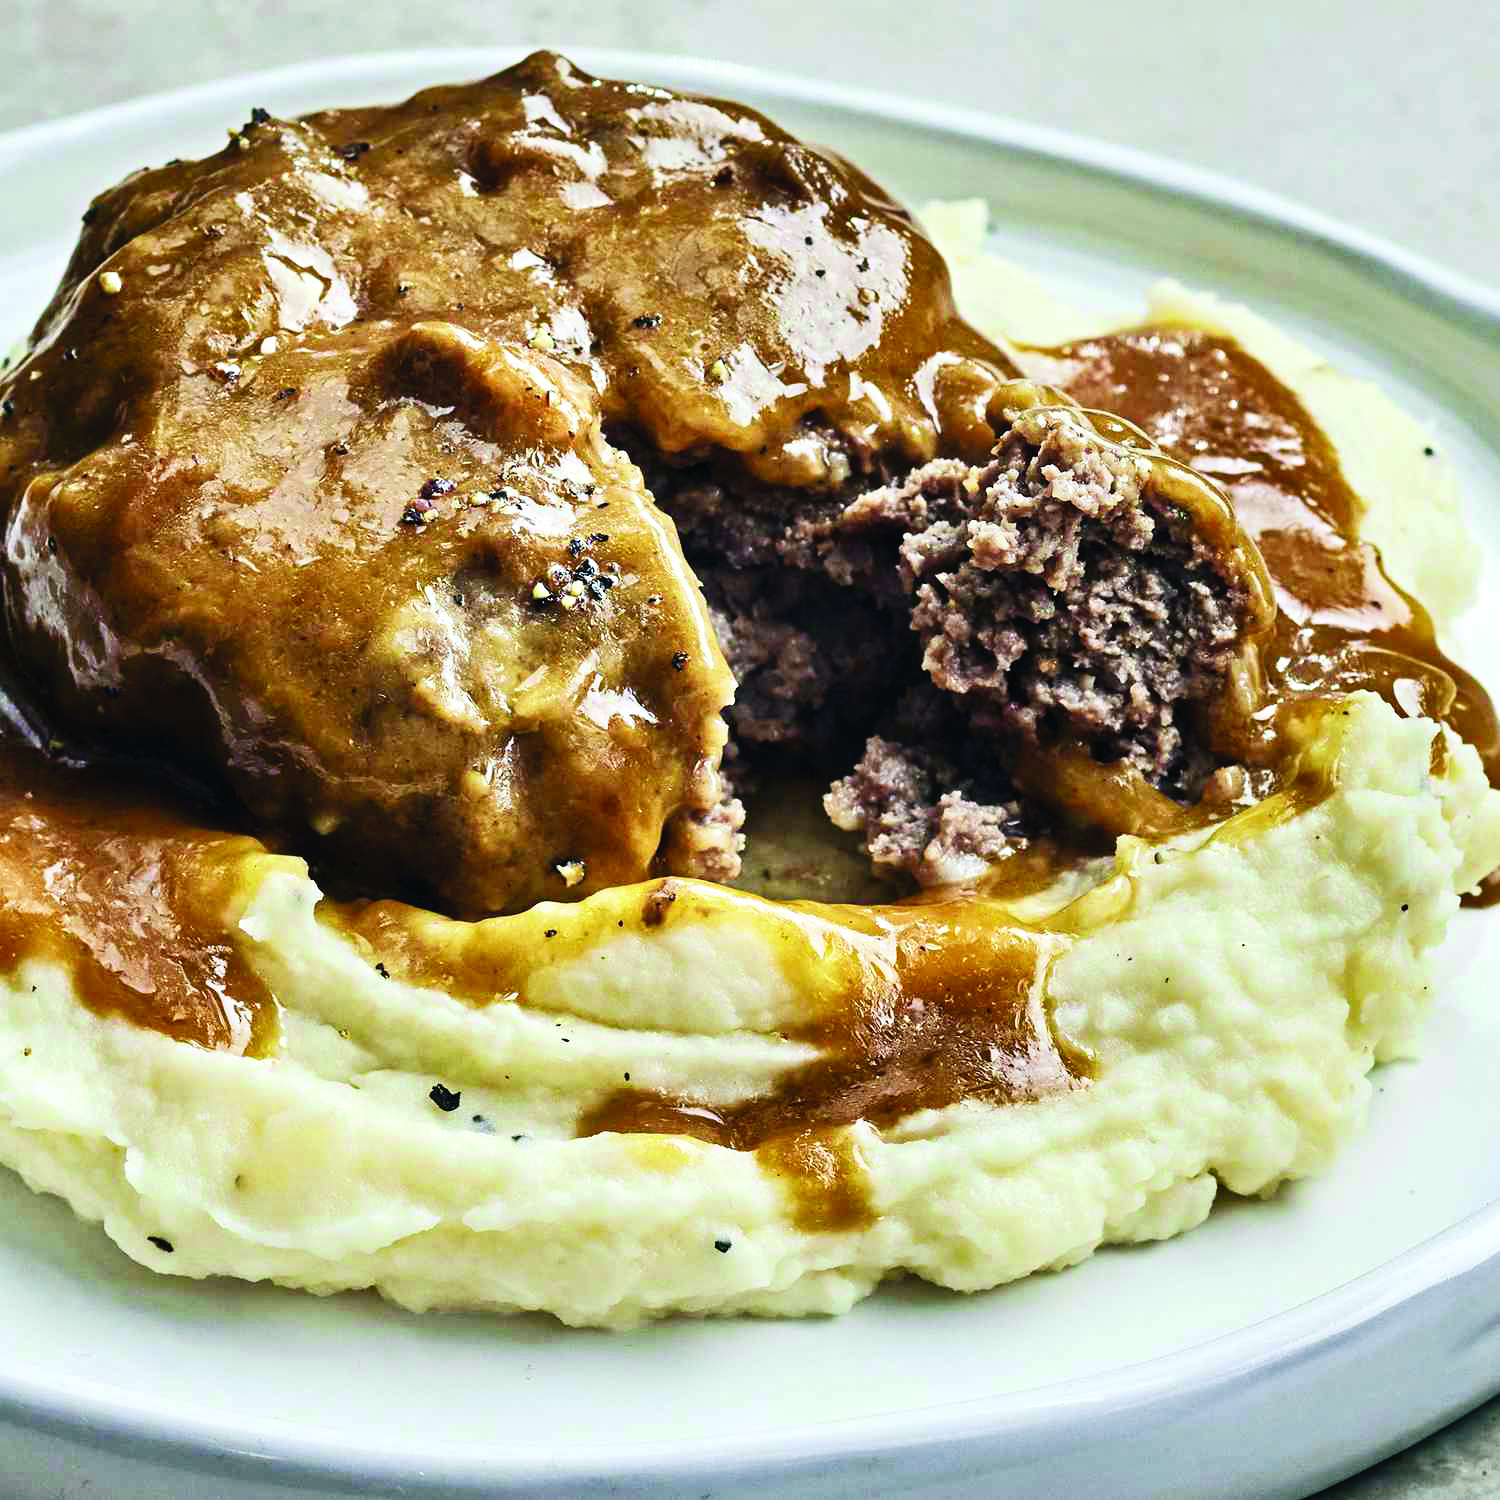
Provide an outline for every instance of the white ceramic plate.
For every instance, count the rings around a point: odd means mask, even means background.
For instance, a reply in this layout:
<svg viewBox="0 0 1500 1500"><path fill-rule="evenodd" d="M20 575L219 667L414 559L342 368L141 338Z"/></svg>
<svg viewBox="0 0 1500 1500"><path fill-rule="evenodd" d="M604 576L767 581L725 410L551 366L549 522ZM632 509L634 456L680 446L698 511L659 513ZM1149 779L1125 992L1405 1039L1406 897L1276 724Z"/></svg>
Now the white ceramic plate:
<svg viewBox="0 0 1500 1500"><path fill-rule="evenodd" d="M323 1300L264 1287L157 1279L114 1251L102 1234L0 1172L0 1469L10 1496L249 1500L276 1494L778 1496L1111 1497L1302 1496L1412 1441L1500 1389L1500 913L1458 920L1422 1062L1382 1069L1368 1130L1331 1174L1262 1203L1228 1204L1185 1239L1102 1254L1080 1268L968 1299L909 1284L891 1286L839 1322L679 1322L624 1336L572 1332L545 1321L410 1316L367 1296ZM1462 469L1477 534L1500 560L1500 296L1260 193L1145 157L1015 124L679 59L583 52L585 67L743 99L854 158L907 197L985 195L995 208L998 246L1106 315L1138 309L1144 284L1160 272L1252 302L1350 370L1375 376L1424 418ZM482 74L513 60L515 52L431 52L302 66L144 100L0 137L0 341L18 336L52 289L90 194L138 165L213 150L255 104L284 113L397 98L424 84ZM1464 659L1500 687L1500 597L1492 590L1459 642Z"/></svg>

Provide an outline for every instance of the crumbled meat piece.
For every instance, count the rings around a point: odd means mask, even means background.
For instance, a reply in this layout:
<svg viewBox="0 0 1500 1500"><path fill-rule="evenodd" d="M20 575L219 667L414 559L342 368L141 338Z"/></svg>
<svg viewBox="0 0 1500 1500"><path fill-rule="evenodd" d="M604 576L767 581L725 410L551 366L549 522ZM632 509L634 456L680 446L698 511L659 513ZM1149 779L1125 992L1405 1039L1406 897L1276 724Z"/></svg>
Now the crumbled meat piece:
<svg viewBox="0 0 1500 1500"><path fill-rule="evenodd" d="M876 736L869 740L863 757L850 775L836 782L824 800L825 811L837 827L862 834L866 850L877 867L908 874L923 886L948 885L978 878L1012 847L1021 830L1019 805L1014 801L997 803L976 800L973 787L956 788L959 774L953 765L930 750L901 745Z"/></svg>

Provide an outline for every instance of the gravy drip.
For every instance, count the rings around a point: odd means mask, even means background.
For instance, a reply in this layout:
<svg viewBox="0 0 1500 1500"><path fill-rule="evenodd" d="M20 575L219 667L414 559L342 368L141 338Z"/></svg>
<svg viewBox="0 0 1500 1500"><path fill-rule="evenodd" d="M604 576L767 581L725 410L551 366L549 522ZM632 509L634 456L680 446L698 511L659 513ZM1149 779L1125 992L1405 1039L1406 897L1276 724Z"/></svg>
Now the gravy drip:
<svg viewBox="0 0 1500 1500"><path fill-rule="evenodd" d="M1261 653L1267 698L1247 736L1230 726L1231 752L1251 767L1274 763L1288 706L1365 689L1377 692L1405 716L1428 716L1447 724L1479 752L1491 786L1500 786L1500 725L1490 696L1475 678L1441 652L1427 609L1388 577L1376 547L1358 538L1361 502L1345 480L1332 445L1292 393L1227 336L1163 325L1020 354L1029 375L1061 385L1086 405L1099 405L1138 425L1166 451L1217 481L1229 493L1242 526L1255 539L1274 582L1279 618ZM1477 906L1500 904L1500 872L1494 872L1463 904Z"/></svg>
<svg viewBox="0 0 1500 1500"><path fill-rule="evenodd" d="M1138 426L1171 457L1214 479L1229 492L1237 519L1264 556L1276 601L1275 619L1259 639L1263 703L1248 719L1236 716L1215 727L1217 743L1249 767L1259 795L1275 787L1293 811L1326 796L1328 784L1288 759L1321 706L1359 689L1375 690L1402 713L1444 721L1478 750L1493 784L1500 784L1500 727L1485 689L1440 651L1429 614L1386 575L1377 549L1357 537L1361 504L1345 480L1331 445L1295 396L1230 339L1194 330L1147 328L1021 356L1029 375ZM965 959L957 958L957 977L938 979L931 1019L951 1038L952 1050L924 1051L923 1021L902 1020L912 1033L884 1052L856 1024L850 1037L832 1039L832 1059L788 1080L776 1093L719 1113L642 1092L621 1091L580 1128L676 1131L738 1147L788 1140L810 1119L889 1121L912 1109L979 1095L1013 1101L1087 1077L1086 1066L1060 1079L1027 1066L978 1080L965 1067L975 1039L965 1028L974 1013L951 1002L964 988ZM1151 838L1212 821L1236 807L1181 809L1157 794L1140 808L1129 802L1141 789L1123 784L1113 790L1130 830ZM1020 769L1053 782L1073 776L1078 801L1109 791L1107 767L1073 769L1065 752L1057 764ZM1012 960L978 968L974 994L986 994L986 973L1001 1004L1017 1002L1019 973ZM923 1016L935 966L902 975L901 991ZM1021 1063L1023 1027L988 1039ZM1028 868L1038 888L1057 871L1064 852ZM930 898L923 910L939 922L963 906ZM903 1090L902 1078L914 1061L925 1087ZM1065 1056L1039 1012L1036 1023L1060 1060ZM881 1009L867 988L852 1013ZM1490 883L1478 902L1500 900L1500 883ZM961 941L946 935L938 951L961 952ZM1013 925L1002 929L1012 940L1023 933ZM883 1082L866 1094L871 1074ZM1433 751L1438 773L1445 749Z"/></svg>
<svg viewBox="0 0 1500 1500"><path fill-rule="evenodd" d="M1061 935L1015 925L999 902L962 898L937 906L834 907L794 902L778 913L783 969L800 994L810 996L811 1022L786 1034L818 1045L824 1055L786 1075L774 1089L733 1106L711 1107L641 1089L619 1089L579 1121L578 1132L639 1131L689 1135L717 1145L756 1151L764 1166L786 1186L796 1223L810 1230L857 1229L871 1217L856 1146L843 1128L863 1119L881 1127L971 1097L1012 1104L1083 1086L1089 1061L1056 1038L1045 1010L1045 974L1069 942Z"/></svg>
<svg viewBox="0 0 1500 1500"><path fill-rule="evenodd" d="M50 959L67 965L81 1001L98 1014L114 1015L198 1046L256 1056L273 1050L279 1030L275 998L239 954L231 924L236 890L252 864L269 857L253 838L199 828L160 790L107 770L79 771L48 763L40 753L14 744L0 745L0 972L11 973L27 959Z"/></svg>

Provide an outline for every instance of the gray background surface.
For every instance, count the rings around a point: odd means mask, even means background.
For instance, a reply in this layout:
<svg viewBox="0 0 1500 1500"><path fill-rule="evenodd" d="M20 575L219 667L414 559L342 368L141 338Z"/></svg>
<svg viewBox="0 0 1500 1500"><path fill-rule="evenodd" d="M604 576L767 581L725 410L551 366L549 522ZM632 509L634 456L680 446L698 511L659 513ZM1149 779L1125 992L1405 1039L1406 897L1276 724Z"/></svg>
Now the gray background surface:
<svg viewBox="0 0 1500 1500"><path fill-rule="evenodd" d="M0 129L245 70L354 51L507 43L628 47L708 56L1007 114L1170 155L1271 188L1486 281L1500 284L1500 12L1494 0L1194 0L1052 0L1046 4L980 0L639 0L627 7L602 0L322 0L0 0ZM1454 1500L1500 1496L1500 1401L1372 1471L1326 1492L1323 1500Z"/></svg>
<svg viewBox="0 0 1500 1500"><path fill-rule="evenodd" d="M1168 154L1270 187L1494 283L1500 276L1500 16L1494 0L922 0L514 0L260 0L0 0L0 129L130 96L284 62L363 50L509 43L599 45L712 56L1013 115Z"/></svg>

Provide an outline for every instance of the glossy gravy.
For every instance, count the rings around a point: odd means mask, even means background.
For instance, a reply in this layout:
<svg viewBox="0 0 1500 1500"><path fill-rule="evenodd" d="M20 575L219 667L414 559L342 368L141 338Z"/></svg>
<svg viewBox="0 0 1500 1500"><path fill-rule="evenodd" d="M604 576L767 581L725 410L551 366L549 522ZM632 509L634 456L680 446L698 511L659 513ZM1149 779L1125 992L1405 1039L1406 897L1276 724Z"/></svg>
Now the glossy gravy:
<svg viewBox="0 0 1500 1500"><path fill-rule="evenodd" d="M258 1056L274 1052L279 1030L277 1001L240 954L232 924L238 895L249 890L271 856L251 837L206 829L163 790L115 770L70 770L19 744L0 744L0 972L12 973L24 959L51 959L67 965L80 999L97 1013L117 1016L199 1046Z"/></svg>
<svg viewBox="0 0 1500 1500"><path fill-rule="evenodd" d="M993 888L867 908L792 902L764 904L788 976L808 998L807 1023L792 1033L823 1052L769 1093L726 1109L639 1089L622 1089L589 1112L578 1129L676 1133L759 1153L786 1181L801 1221L827 1228L857 1224L866 1210L842 1127L862 1118L879 1125L971 1097L1014 1103L1086 1084L1089 1061L1069 1051L1052 1032L1043 1001L1046 970L1071 940L1065 919L1027 927L1009 913L1013 900L1043 886L1085 851L1056 845L1000 867ZM1297 741L1289 719L1354 688L1374 687L1405 713L1430 712L1450 723L1497 767L1495 716L1484 691L1437 650L1427 613L1386 578L1375 550L1357 540L1358 507L1323 436L1291 395L1230 341L1182 330L1144 330L1027 356L1038 375L1133 420L1168 451L1219 477L1266 556L1280 609L1266 663L1267 708L1244 756L1263 772L1257 794L1282 789L1289 811L1311 805L1328 785L1292 779L1277 753ZM34 751L7 750L0 822L4 957L66 957L87 1004L200 1045L262 1051L274 1036L275 1001L236 956L224 913L250 862L268 857L253 839L201 831L158 792L47 764ZM714 919L693 883L669 880L605 893L580 907L551 907L486 923L460 923L392 901L323 904L324 918L359 938L391 975L483 1003L524 997L527 974L619 929ZM1183 827L1235 809L1182 809Z"/></svg>
<svg viewBox="0 0 1500 1500"><path fill-rule="evenodd" d="M956 319L934 253L868 179L792 142L750 111L580 78L557 59L528 63L511 89L437 90L393 111L352 112L270 127L211 168L214 190L255 190L291 162L288 193L323 193L322 213L342 236L336 282L356 289L339 332L277 352L274 321L257 328L267 402L280 394L277 360L321 358L346 403L369 340L463 311L459 335L525 341L597 388L603 418L647 433L658 452L692 459L714 452L760 482L826 484L832 462L878 449L918 462L940 450L977 458L990 437L986 411L1011 362ZM1020 354L1024 374L1135 424L1169 455L1221 484L1264 560L1277 605L1257 637L1258 707L1247 720L1213 726L1212 744L1247 770L1242 795L1188 809L1067 754L1017 771L1082 813L1080 830L1004 863L985 887L871 907L769 902L672 879L602 889L586 902L477 923L457 922L395 901L323 902L321 918L360 942L384 973L482 1004L526 998L528 976L621 930L752 917L775 943L784 976L807 1001L805 1022L787 1033L821 1052L765 1094L729 1107L628 1087L592 1107L577 1130L673 1133L755 1153L785 1183L797 1222L818 1231L859 1227L871 1214L850 1123L884 1125L969 1098L1012 1104L1087 1085L1090 1064L1056 1036L1045 1007L1046 973L1077 935L1077 912L1022 923L1011 904L1098 851L1100 829L1159 837L1259 802L1271 818L1311 805L1330 788L1298 761L1299 725L1347 692L1370 687L1405 714L1440 718L1477 748L1500 785L1500 728L1485 690L1439 651L1428 613L1387 578L1376 549L1358 539L1359 506L1328 442L1293 395L1229 338L1161 326ZM163 792L12 747L0 751L0 969L37 956L66 961L88 1006L200 1046L261 1054L275 1047L277 1002L237 954L233 913L270 855L255 839L204 829ZM55 335L96 264L151 228L147 201L115 203L79 249L71 281L43 329L42 361L64 393L79 386L78 420L93 410ZM13 468L45 469L50 417L27 404L9 441ZM486 262L475 226L491 222L535 236L546 255ZM703 260L695 296L672 295L653 269L674 245ZM185 314L181 329L202 400L217 402L204 331ZM561 242L543 198L595 216L596 234ZM745 260L775 295L742 296L723 269ZM162 169L160 202L198 191L191 169ZM434 209L437 176L456 192L428 236L416 208ZM109 349L115 308L100 301L95 335ZM391 239L383 260L365 254L364 236ZM193 219L207 234L216 206Z"/></svg>

